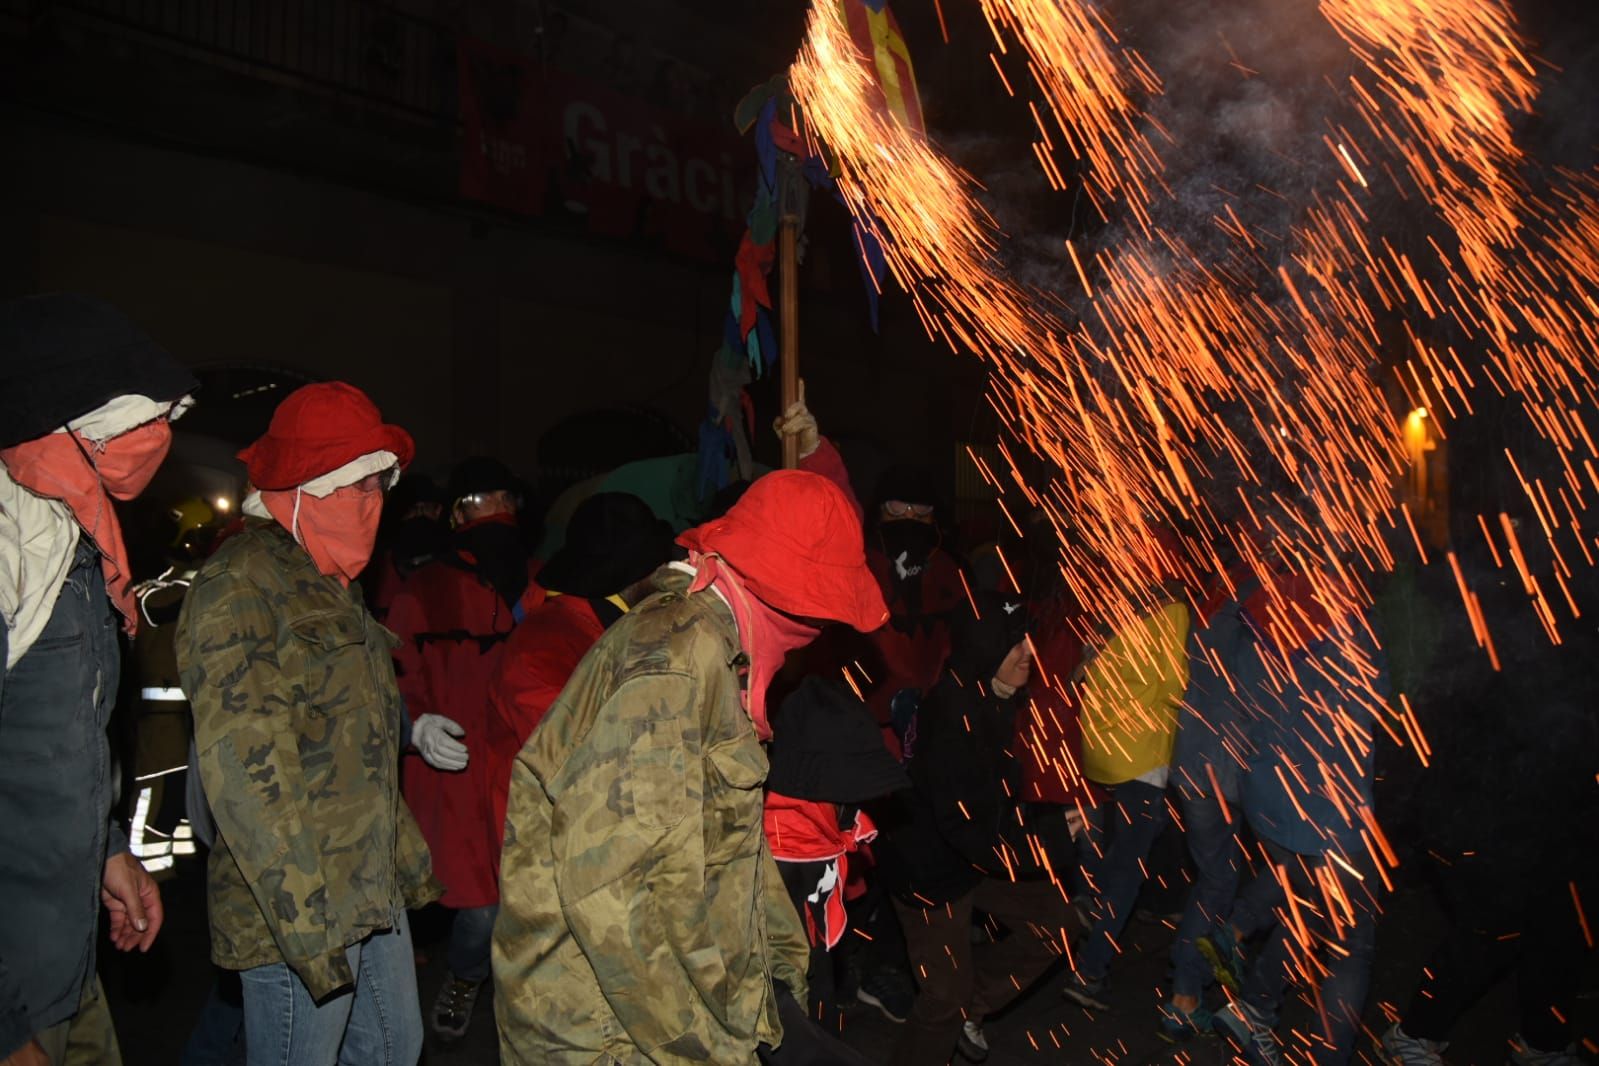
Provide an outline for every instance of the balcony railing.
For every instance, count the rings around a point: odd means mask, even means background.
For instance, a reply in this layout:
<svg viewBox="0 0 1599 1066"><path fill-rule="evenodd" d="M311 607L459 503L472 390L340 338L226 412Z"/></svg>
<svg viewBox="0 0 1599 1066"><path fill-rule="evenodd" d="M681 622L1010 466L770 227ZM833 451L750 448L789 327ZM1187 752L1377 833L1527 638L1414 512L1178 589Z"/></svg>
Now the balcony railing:
<svg viewBox="0 0 1599 1066"><path fill-rule="evenodd" d="M127 36L244 73L362 101L417 118L454 121L455 113L455 35L448 27L370 0L48 0L0 0L0 9L30 8L35 24L43 16L116 30Z"/></svg>

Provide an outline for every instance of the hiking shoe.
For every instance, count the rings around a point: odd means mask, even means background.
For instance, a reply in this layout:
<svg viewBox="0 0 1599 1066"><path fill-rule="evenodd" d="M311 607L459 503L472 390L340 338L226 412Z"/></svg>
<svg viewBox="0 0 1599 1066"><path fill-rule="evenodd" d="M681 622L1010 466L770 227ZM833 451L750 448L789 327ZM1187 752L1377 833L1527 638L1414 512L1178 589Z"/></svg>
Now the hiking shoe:
<svg viewBox="0 0 1599 1066"><path fill-rule="evenodd" d="M982 1063L988 1058L989 1048L981 1023L968 1018L963 1024L962 1029L957 1039L957 1051L964 1058L973 1063Z"/></svg>
<svg viewBox="0 0 1599 1066"><path fill-rule="evenodd" d="M1214 1035L1214 1015L1202 1005L1189 1012L1184 1012L1169 1001L1159 1006L1159 1026L1157 1034L1161 1039L1171 1044L1185 1043L1197 1037Z"/></svg>
<svg viewBox="0 0 1599 1066"><path fill-rule="evenodd" d="M877 1008L889 1021L902 1025L908 1018L914 1004L915 994L908 986L909 982L894 973L880 972L862 975L856 994L857 1001Z"/></svg>
<svg viewBox="0 0 1599 1066"><path fill-rule="evenodd" d="M1533 1048L1519 1033L1510 1040L1510 1050L1507 1060L1507 1066L1584 1066L1584 1061L1579 1055L1575 1045L1559 1051L1543 1051Z"/></svg>
<svg viewBox="0 0 1599 1066"><path fill-rule="evenodd" d="M1392 1066L1443 1066L1442 1053L1448 1044L1414 1037L1404 1032L1399 1023L1395 1023L1382 1036L1379 1043L1383 1058Z"/></svg>
<svg viewBox="0 0 1599 1066"><path fill-rule="evenodd" d="M1234 1001L1212 1015L1214 1028L1231 1042L1251 1066L1282 1066L1283 1060L1278 1041L1271 1025L1256 1009L1239 1001Z"/></svg>
<svg viewBox="0 0 1599 1066"><path fill-rule="evenodd" d="M434 1002L432 1016L432 1030L440 1040L450 1043L461 1039L467 1032L482 983L463 980L452 974L448 975Z"/></svg>
<svg viewBox="0 0 1599 1066"><path fill-rule="evenodd" d="M1194 941L1194 946L1211 966L1215 977L1228 991L1236 993L1241 986L1246 960L1230 925L1222 923Z"/></svg>
<svg viewBox="0 0 1599 1066"><path fill-rule="evenodd" d="M1106 982L1104 978L1087 979L1075 971L1067 975L1066 982L1061 991L1064 997L1089 1010L1107 1010L1111 1009L1105 998L1106 990Z"/></svg>

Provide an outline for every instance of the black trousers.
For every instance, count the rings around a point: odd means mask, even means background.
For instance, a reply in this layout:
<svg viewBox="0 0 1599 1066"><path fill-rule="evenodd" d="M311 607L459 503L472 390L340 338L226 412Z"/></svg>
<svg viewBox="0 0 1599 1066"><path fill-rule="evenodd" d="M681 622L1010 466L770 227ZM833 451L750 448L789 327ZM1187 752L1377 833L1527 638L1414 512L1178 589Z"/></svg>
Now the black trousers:
<svg viewBox="0 0 1599 1066"><path fill-rule="evenodd" d="M1591 928L1599 933L1599 878L1568 871L1537 874L1528 870L1517 907L1494 882L1504 871L1476 871L1468 861L1450 871L1441 891L1451 923L1446 938L1430 958L1401 1026L1409 1036L1443 1042L1459 1018L1496 983L1513 970L1517 985L1521 1036L1537 1050L1553 1051L1565 1049L1572 1039L1567 1019L1589 950L1586 944L1570 886L1575 883Z"/></svg>
<svg viewBox="0 0 1599 1066"><path fill-rule="evenodd" d="M775 1049L763 1044L757 1047L758 1057L766 1066L872 1066L871 1061L816 1024L780 982L775 985L779 1016L783 1029L783 1039L780 1047Z"/></svg>
<svg viewBox="0 0 1599 1066"><path fill-rule="evenodd" d="M924 908L894 900L919 986L917 1001L894 1053L894 1066L939 1066L951 1060L964 1020L979 1020L1004 1008L1063 956L1066 938L1080 933L1080 920L1057 886L1046 880L1010 881L986 876L970 893L945 905ZM973 947L971 936L973 910L977 908L1009 928L1009 936Z"/></svg>
<svg viewBox="0 0 1599 1066"><path fill-rule="evenodd" d="M836 967L839 961L823 944L812 943L807 978L810 987L809 1014L825 1031L836 1033L842 1027L837 992ZM779 861L777 864L786 889L802 921L806 920L807 910L818 931L825 928L825 917L822 906L809 904L807 897L814 890L828 864L823 862L795 862ZM836 891L844 891L841 884Z"/></svg>

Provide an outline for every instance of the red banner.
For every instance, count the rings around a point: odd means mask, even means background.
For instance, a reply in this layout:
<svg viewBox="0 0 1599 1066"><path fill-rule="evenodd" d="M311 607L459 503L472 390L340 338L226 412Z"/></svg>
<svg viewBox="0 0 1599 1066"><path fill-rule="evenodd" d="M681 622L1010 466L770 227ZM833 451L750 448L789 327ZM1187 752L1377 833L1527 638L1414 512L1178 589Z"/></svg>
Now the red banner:
<svg viewBox="0 0 1599 1066"><path fill-rule="evenodd" d="M590 80L515 57L478 42L463 40L460 47L461 109L464 131L460 194L520 214L540 214L554 207L585 218L591 234L652 240L679 254L708 259L724 259L738 238L749 197L749 152L731 128L677 114Z"/></svg>
<svg viewBox="0 0 1599 1066"><path fill-rule="evenodd" d="M543 211L546 189L546 150L540 142L547 135L536 64L532 59L462 38L458 51L460 112L463 128L460 168L460 193L464 198L484 202L522 214L537 214Z"/></svg>

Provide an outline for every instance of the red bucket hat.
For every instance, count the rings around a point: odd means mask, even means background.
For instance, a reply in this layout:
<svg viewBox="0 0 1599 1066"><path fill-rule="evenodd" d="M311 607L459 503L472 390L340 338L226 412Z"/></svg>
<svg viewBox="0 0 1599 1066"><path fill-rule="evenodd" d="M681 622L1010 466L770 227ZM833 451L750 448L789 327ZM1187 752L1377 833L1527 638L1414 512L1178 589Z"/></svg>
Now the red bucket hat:
<svg viewBox="0 0 1599 1066"><path fill-rule="evenodd" d="M678 543L696 552L721 555L739 574L749 591L770 606L793 615L845 622L863 633L875 630L889 618L880 590L866 564L861 524L853 507L841 489L826 477L803 471L775 471L757 479L726 515L679 535Z"/></svg>
<svg viewBox="0 0 1599 1066"><path fill-rule="evenodd" d="M385 450L394 454L403 469L414 457L414 443L402 427L384 423L376 405L361 390L340 381L308 384L289 394L276 408L266 434L237 454L247 467L250 483L259 490L287 490L333 471L369 453Z"/></svg>

